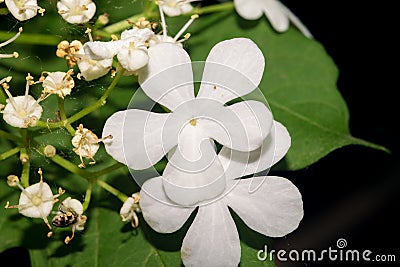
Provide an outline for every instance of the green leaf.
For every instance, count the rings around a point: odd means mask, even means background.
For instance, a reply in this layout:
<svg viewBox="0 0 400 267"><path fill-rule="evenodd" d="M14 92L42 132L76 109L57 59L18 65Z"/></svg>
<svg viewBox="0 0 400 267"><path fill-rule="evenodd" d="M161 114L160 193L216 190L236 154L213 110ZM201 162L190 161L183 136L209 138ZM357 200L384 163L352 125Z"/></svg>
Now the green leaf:
<svg viewBox="0 0 400 267"><path fill-rule="evenodd" d="M204 61L212 47L218 42L232 38L243 37L252 39L263 52L266 60L266 66L263 78L259 87L267 99L275 119L286 126L292 138L292 145L285 159L283 168L291 170L301 169L314 163L334 150L347 145L362 145L381 150L388 151L384 147L353 137L350 133L348 125L349 121L349 113L345 102L336 86L338 75L338 69L321 44L305 37L293 27L283 34L278 34L272 30L265 18L255 21L245 21L232 12L225 12L201 17L190 28L192 36L185 44L193 61ZM182 20L176 21L170 19L170 26L182 25Z"/></svg>

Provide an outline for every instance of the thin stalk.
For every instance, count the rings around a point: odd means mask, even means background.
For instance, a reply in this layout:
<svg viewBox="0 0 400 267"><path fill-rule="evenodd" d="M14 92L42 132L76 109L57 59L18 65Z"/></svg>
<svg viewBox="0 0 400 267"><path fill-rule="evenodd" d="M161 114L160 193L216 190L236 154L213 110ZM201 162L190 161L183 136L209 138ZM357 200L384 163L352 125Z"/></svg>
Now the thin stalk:
<svg viewBox="0 0 400 267"><path fill-rule="evenodd" d="M18 147L14 147L16 148L13 148L1 154L0 155L0 161L3 160L4 160L16 154L20 151L20 148Z"/></svg>
<svg viewBox="0 0 400 267"><path fill-rule="evenodd" d="M60 117L62 121L66 121L65 125L64 125L68 132L74 137L75 131L69 122L68 123L67 117L65 111L65 106L64 102L65 102L63 98L58 98L58 106L60 114Z"/></svg>
<svg viewBox="0 0 400 267"><path fill-rule="evenodd" d="M230 10L234 8L234 6L233 2L228 2L224 3L203 7L197 7L193 8L192 12L183 15L187 15L200 14L198 15L213 13Z"/></svg>
<svg viewBox="0 0 400 267"><path fill-rule="evenodd" d="M30 160L27 151L28 150L24 147L20 149L20 158L22 162L22 168L21 181L21 185L25 188L29 186L29 182L30 166Z"/></svg>
<svg viewBox="0 0 400 267"><path fill-rule="evenodd" d="M123 164L118 162L114 164L108 167L107 167L104 169L93 173L94 176L98 177L109 173L115 170L120 169L120 168L126 166Z"/></svg>
<svg viewBox="0 0 400 267"><path fill-rule="evenodd" d="M91 198L92 190L92 183L93 183L91 179L88 184L88 186L86 190L85 198L83 204L83 211L86 211L89 206Z"/></svg>
<svg viewBox="0 0 400 267"><path fill-rule="evenodd" d="M96 182L97 184L105 190L112 194L118 198L123 202L125 202L128 198L128 196L121 192L117 189L113 187L107 183L101 180L97 179Z"/></svg>

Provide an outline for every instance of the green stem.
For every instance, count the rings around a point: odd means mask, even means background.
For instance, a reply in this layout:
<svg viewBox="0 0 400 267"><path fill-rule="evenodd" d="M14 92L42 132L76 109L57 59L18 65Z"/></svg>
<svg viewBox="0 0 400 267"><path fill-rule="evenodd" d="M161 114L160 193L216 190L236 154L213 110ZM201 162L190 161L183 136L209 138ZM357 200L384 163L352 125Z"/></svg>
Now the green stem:
<svg viewBox="0 0 400 267"><path fill-rule="evenodd" d="M118 190L107 183L101 180L97 179L96 182L97 184L105 190L109 192L118 198L123 202L125 202L128 198L128 196Z"/></svg>
<svg viewBox="0 0 400 267"><path fill-rule="evenodd" d="M1 154L0 155L0 161L3 160L4 160L16 154L20 151L20 148L19 147L15 147L15 148L9 150Z"/></svg>
<svg viewBox="0 0 400 267"><path fill-rule="evenodd" d="M118 162L114 164L108 167L107 167L104 169L93 173L94 176L97 177L107 174L113 171L125 166L124 164Z"/></svg>
<svg viewBox="0 0 400 267"><path fill-rule="evenodd" d="M88 184L88 186L86 190L85 198L83 204L83 211L86 211L89 206L91 198L92 190L92 183L93 183L91 179Z"/></svg>
<svg viewBox="0 0 400 267"><path fill-rule="evenodd" d="M65 102L63 98L58 98L58 106L60 114L60 116L61 120L66 122L65 125L65 127L69 133L73 136L75 135L75 131L69 122L68 122L65 110L65 107L64 102Z"/></svg>
<svg viewBox="0 0 400 267"><path fill-rule="evenodd" d="M108 173L121 167L119 163L115 164L100 171L92 173L78 167L73 163L65 159L58 155L51 157L50 159L55 163L67 170L71 172L88 180L90 187L94 180L97 184L107 191L111 193L117 197L124 203L128 197L124 194L104 181L98 179L99 176ZM44 154L43 147L38 146L38 144L35 144L35 147L38 152L43 155ZM87 191L87 195L85 197L85 202L90 201L90 197ZM91 195L91 188L90 193ZM86 199L89 198L89 200Z"/></svg>
<svg viewBox="0 0 400 267"><path fill-rule="evenodd" d="M30 166L30 160L27 151L28 150L24 147L20 149L20 158L22 162L22 168L21 181L21 185L26 188L27 187L29 186L29 182Z"/></svg>
<svg viewBox="0 0 400 267"><path fill-rule="evenodd" d="M196 7L189 13L184 15L188 15L199 14L199 15L212 13L224 11L233 9L234 7L234 6L233 2L228 2L224 3L203 7Z"/></svg>
<svg viewBox="0 0 400 267"><path fill-rule="evenodd" d="M9 133L2 130L0 130L0 137L3 137L10 140L17 142L22 142L22 139L19 137Z"/></svg>
<svg viewBox="0 0 400 267"><path fill-rule="evenodd" d="M86 108L66 119L59 122L51 123L40 121L38 121L37 126L44 128L48 128L50 129L55 128L66 127L67 124L70 124L80 119L101 107L105 105L108 97L111 92L115 87L122 76L124 71L122 70L120 71L119 71L114 79L100 99L98 100L94 103Z"/></svg>
<svg viewBox="0 0 400 267"><path fill-rule="evenodd" d="M62 39L58 36L54 34L54 35L32 33L29 33L23 32L20 37L17 38L13 43L25 44L32 45L41 45L56 46ZM16 32L12 32L0 31L0 40L6 40L14 36Z"/></svg>

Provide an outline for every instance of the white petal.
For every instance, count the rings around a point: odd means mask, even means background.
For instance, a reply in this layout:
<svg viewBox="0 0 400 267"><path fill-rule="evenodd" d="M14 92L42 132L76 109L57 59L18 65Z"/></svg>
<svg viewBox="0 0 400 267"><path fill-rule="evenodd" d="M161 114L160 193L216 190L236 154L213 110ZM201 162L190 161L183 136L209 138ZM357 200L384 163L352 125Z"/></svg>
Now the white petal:
<svg viewBox="0 0 400 267"><path fill-rule="evenodd" d="M197 214L183 241L181 251L181 255L183 263L186 267L195 266L238 266L241 252L239 236L235 224L227 207L224 201L218 201L205 206L200 206Z"/></svg>
<svg viewBox="0 0 400 267"><path fill-rule="evenodd" d="M78 215L82 215L83 213L83 206L81 202L76 199L71 199L73 198L69 197L62 202L64 206L75 211Z"/></svg>
<svg viewBox="0 0 400 267"><path fill-rule="evenodd" d="M162 183L162 177L156 177L145 182L142 187L140 194L140 207L145 221L156 231L162 233L171 233L176 231L182 227L194 209L180 206L173 204L165 194Z"/></svg>
<svg viewBox="0 0 400 267"><path fill-rule="evenodd" d="M307 28L301 21L298 17L293 14L288 8L281 3L279 3L279 4L286 14L286 15L289 19L304 35L309 38L313 38L312 34L311 33Z"/></svg>
<svg viewBox="0 0 400 267"><path fill-rule="evenodd" d="M28 187L24 189L29 195L29 196L22 192L19 199L19 211L22 215L33 218L40 218L47 217L50 213L53 207L53 195L49 186L47 183L41 183L39 182ZM41 204L37 206L34 206L30 197L39 197L41 200Z"/></svg>
<svg viewBox="0 0 400 267"><path fill-rule="evenodd" d="M263 14L263 5L262 0L234 0L234 4L235 8L239 15L245 19L250 20L255 20L260 18Z"/></svg>
<svg viewBox="0 0 400 267"><path fill-rule="evenodd" d="M223 41L215 45L210 52L207 58L204 69L201 86L197 98L209 98L214 99L222 103L225 103L231 100L245 95L256 89L260 82L264 71L265 62L264 57L261 51L254 42L246 38L237 38L229 40Z"/></svg>
<svg viewBox="0 0 400 267"><path fill-rule="evenodd" d="M143 67L147 64L149 59L146 48L131 48L129 43L125 43L125 44L121 46L121 49L117 55L118 60L124 69L125 69L132 72L132 71L136 71L141 68Z"/></svg>
<svg viewBox="0 0 400 267"><path fill-rule="evenodd" d="M127 165L133 169L145 169L152 166L157 162L172 148L177 144L177 136L169 133L175 133L175 125L167 123L170 114L158 114L142 110L132 109L115 113L106 121L102 135L105 137L111 134L113 138L104 141L105 146L107 153L111 155L114 159Z"/></svg>
<svg viewBox="0 0 400 267"><path fill-rule="evenodd" d="M121 40L128 41L132 41L136 43L143 44L151 37L154 36L154 32L149 29L146 28L142 29L133 28L133 29L126 30L121 33Z"/></svg>
<svg viewBox="0 0 400 267"><path fill-rule="evenodd" d="M183 103L194 98L193 76L190 57L184 49L176 44L168 43L161 43L148 48L149 61L146 67L139 71L139 82L144 92L155 101L165 106L171 110L173 110L178 106Z"/></svg>
<svg viewBox="0 0 400 267"><path fill-rule="evenodd" d="M86 42L83 46L84 51L86 55L90 58L94 60L98 60L109 59L113 58L118 52L122 44L121 41L114 41L104 42L98 41L95 41L91 42Z"/></svg>
<svg viewBox="0 0 400 267"><path fill-rule="evenodd" d="M94 15L96 11L96 7L95 3L90 0L76 1L60 0L62 1L57 2L57 8L59 12L62 11L61 16L68 22L72 24L80 24L88 22Z"/></svg>
<svg viewBox="0 0 400 267"><path fill-rule="evenodd" d="M171 200L182 205L193 205L199 202L214 198L221 194L225 188L225 180L224 171L215 151L214 145L204 133L201 127L193 126L189 124L181 132L179 138L178 147L173 154L169 158L169 162L166 167L163 174L164 181L164 188L166 193Z"/></svg>
<svg viewBox="0 0 400 267"><path fill-rule="evenodd" d="M269 135L264 140L262 146L258 149L249 153L232 150L226 147L223 147L218 155L224 168L227 179L233 179L260 172L268 169L282 159L286 154L291 144L291 139L287 130L283 125L276 121L274 121L274 125L271 130Z"/></svg>
<svg viewBox="0 0 400 267"><path fill-rule="evenodd" d="M20 21L24 21L29 19L37 15L37 9L34 8L30 9L26 9L23 7L28 6L37 7L37 0L25 0L23 6L20 6L21 4L19 0L5 0L5 3L10 12L14 17Z"/></svg>
<svg viewBox="0 0 400 267"><path fill-rule="evenodd" d="M226 147L241 151L251 151L257 149L262 145L263 141L270 131L273 120L271 111L262 103L257 101L243 101L221 109L222 110L215 109L215 111L208 114L209 118L199 121L199 125L206 130L210 137Z"/></svg>
<svg viewBox="0 0 400 267"><path fill-rule="evenodd" d="M112 67L112 59L107 59L96 61L98 60L93 60L88 58L84 58L80 60L77 62L80 72L86 81L89 81L94 80L103 76L109 72Z"/></svg>
<svg viewBox="0 0 400 267"><path fill-rule="evenodd" d="M274 237L281 237L295 230L298 226L303 216L303 205L301 195L297 187L288 180L281 177L268 176L266 177L258 177L246 179L242 179L234 189L225 197L228 204L250 228L267 236ZM257 190L250 193L249 188L252 179L257 179L264 180L262 184Z"/></svg>
<svg viewBox="0 0 400 267"><path fill-rule="evenodd" d="M276 0L264 0L264 12L274 29L279 32L283 32L287 30L289 27L289 19L285 12L282 8L283 5L278 1Z"/></svg>

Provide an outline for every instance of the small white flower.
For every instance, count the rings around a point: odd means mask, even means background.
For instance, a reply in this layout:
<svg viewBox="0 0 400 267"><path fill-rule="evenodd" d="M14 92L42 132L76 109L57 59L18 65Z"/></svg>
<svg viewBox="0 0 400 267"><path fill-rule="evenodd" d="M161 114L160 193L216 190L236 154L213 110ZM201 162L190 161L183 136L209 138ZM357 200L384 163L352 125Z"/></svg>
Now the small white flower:
<svg viewBox="0 0 400 267"><path fill-rule="evenodd" d="M61 0L57 2L58 13L62 16L62 18L69 23L74 24L80 24L88 22L94 15L96 11L96 7L95 3L91 0Z"/></svg>
<svg viewBox="0 0 400 267"><path fill-rule="evenodd" d="M312 34L310 32L300 20L297 16L296 16L285 6L281 2L277 0L234 0L234 4L235 8L239 15L245 19L250 20L256 20L260 18L263 14L267 17L274 29L279 32L283 32L287 31L289 27L289 23L292 22L307 38L312 38Z"/></svg>
<svg viewBox="0 0 400 267"><path fill-rule="evenodd" d="M131 224L133 228L137 228L139 225L139 221L138 217L136 213L140 213L141 212L139 204L140 198L140 197L139 193L135 193L130 197L128 197L128 198L123 204L120 210L120 215L123 222L131 222Z"/></svg>
<svg viewBox="0 0 400 267"><path fill-rule="evenodd" d="M191 12L193 9L192 5L190 3L198 0L158 0L157 3L163 10L168 16L172 17L177 16Z"/></svg>
<svg viewBox="0 0 400 267"><path fill-rule="evenodd" d="M228 207L232 209L250 228L266 236L275 237L281 237L295 230L298 226L303 216L303 205L301 195L295 185L285 178L274 176L262 176L243 179L239 179L243 175L250 175L269 168L281 159L286 153L290 146L290 137L285 127L279 123L275 121L273 129L266 139L261 149L249 153L236 151L223 147L219 155L220 160L223 164L228 186L226 190L212 201L198 204L198 212L185 237L181 249L181 256L185 266L239 266L241 252L239 235ZM162 233L172 233L181 228L196 208L179 205L171 201L165 190L162 176L146 181L142 187L140 204L145 221L156 231Z"/></svg>
<svg viewBox="0 0 400 267"><path fill-rule="evenodd" d="M68 67L72 68L77 64L81 74L78 74L78 78L83 77L86 81L90 81L101 77L108 73L112 67L112 58L100 60L95 60L85 55L82 43L76 39L70 43L65 40L58 43L57 48L56 55L61 58L65 57ZM92 41L90 31L88 28L89 39Z"/></svg>
<svg viewBox="0 0 400 267"><path fill-rule="evenodd" d="M1 113L3 113L3 119L10 125L14 127L21 128L26 128L29 126L35 126L37 122L40 118L42 114L43 110L39 103L42 99L41 97L36 101L29 93L29 87L31 82L30 75L28 75L26 85L25 95L21 96L13 97L9 91L9 87L7 83L11 80L11 77L3 78L0 82L8 96L7 103Z"/></svg>
<svg viewBox="0 0 400 267"><path fill-rule="evenodd" d="M65 238L64 242L67 244L74 238L75 230L80 231L84 230L84 226L88 218L83 214L83 206L81 202L76 199L72 199L71 197L67 197L59 206L59 210L56 215L52 220L52 224L57 227L67 227L71 226L72 235Z"/></svg>
<svg viewBox="0 0 400 267"><path fill-rule="evenodd" d="M22 26L21 28L20 26L18 33L16 33L13 37L8 40L4 42L0 43L0 48L5 46L16 40L21 34L21 33L23 30ZM1 54L0 52L0 59L3 58L16 58L20 55L16 52L11 53L13 54Z"/></svg>
<svg viewBox="0 0 400 267"><path fill-rule="evenodd" d="M73 151L80 156L81 163L79 165L80 168L85 168L86 166L83 161L83 158L91 159L90 165L94 165L96 162L94 156L97 152L100 146L99 143L105 139L112 138L110 135L104 138L99 139L90 129L84 128L81 123L77 128L77 130L71 142L74 147Z"/></svg>
<svg viewBox="0 0 400 267"><path fill-rule="evenodd" d="M140 29L134 28L122 32L120 40L110 41L109 42L93 41L85 43L83 47L86 56L94 60L112 59L116 55L119 62L123 68L130 72L135 72L146 65L148 61L147 47L146 43L151 36L155 34L153 31L147 28Z"/></svg>
<svg viewBox="0 0 400 267"><path fill-rule="evenodd" d="M70 70L67 72L59 72L61 71L53 72L46 72L42 73L47 75L45 79L43 75L41 78L43 81L42 85L44 89L43 90L43 94L47 95L54 94L58 95L60 98L64 98L66 95L70 95L71 91L75 84L74 80L71 76L73 72L74 71Z"/></svg>
<svg viewBox="0 0 400 267"><path fill-rule="evenodd" d="M166 193L174 201L183 205L191 205L207 199L211 199L223 192L226 184L222 165L215 152L214 141L238 151L251 151L260 147L271 128L273 120L271 111L263 103L256 101L242 101L226 107L225 103L249 93L256 89L262 77L265 63L261 50L249 39L239 38L221 42L214 46L207 58L199 91L195 98L194 93L192 65L189 55L184 49L173 43L161 43L149 48L149 64L139 72L139 82L143 90L150 98L171 110L171 113L156 113L135 109L116 112L107 120L103 130L103 136L111 134L114 138L109 142L105 142L106 151L117 160L136 170L149 168L168 154L169 160L163 174Z"/></svg>
<svg viewBox="0 0 400 267"><path fill-rule="evenodd" d="M59 194L53 195L49 185L43 181L42 171L40 168L38 172L40 175L40 182L32 185L26 188L23 188L19 181L17 177L13 175L8 177L8 181L7 181L10 186L18 186L22 191L20 196L18 205L10 206L8 201L5 208L17 208L22 215L33 218L42 218L50 230L52 229L49 223L47 218L51 212L54 203L58 201L59 196L65 192L61 189L59 189Z"/></svg>
<svg viewBox="0 0 400 267"><path fill-rule="evenodd" d="M20 21L24 21L30 19L35 16L39 13L43 16L45 11L46 10L37 5L37 0L5 0L5 3L7 7L13 16Z"/></svg>

